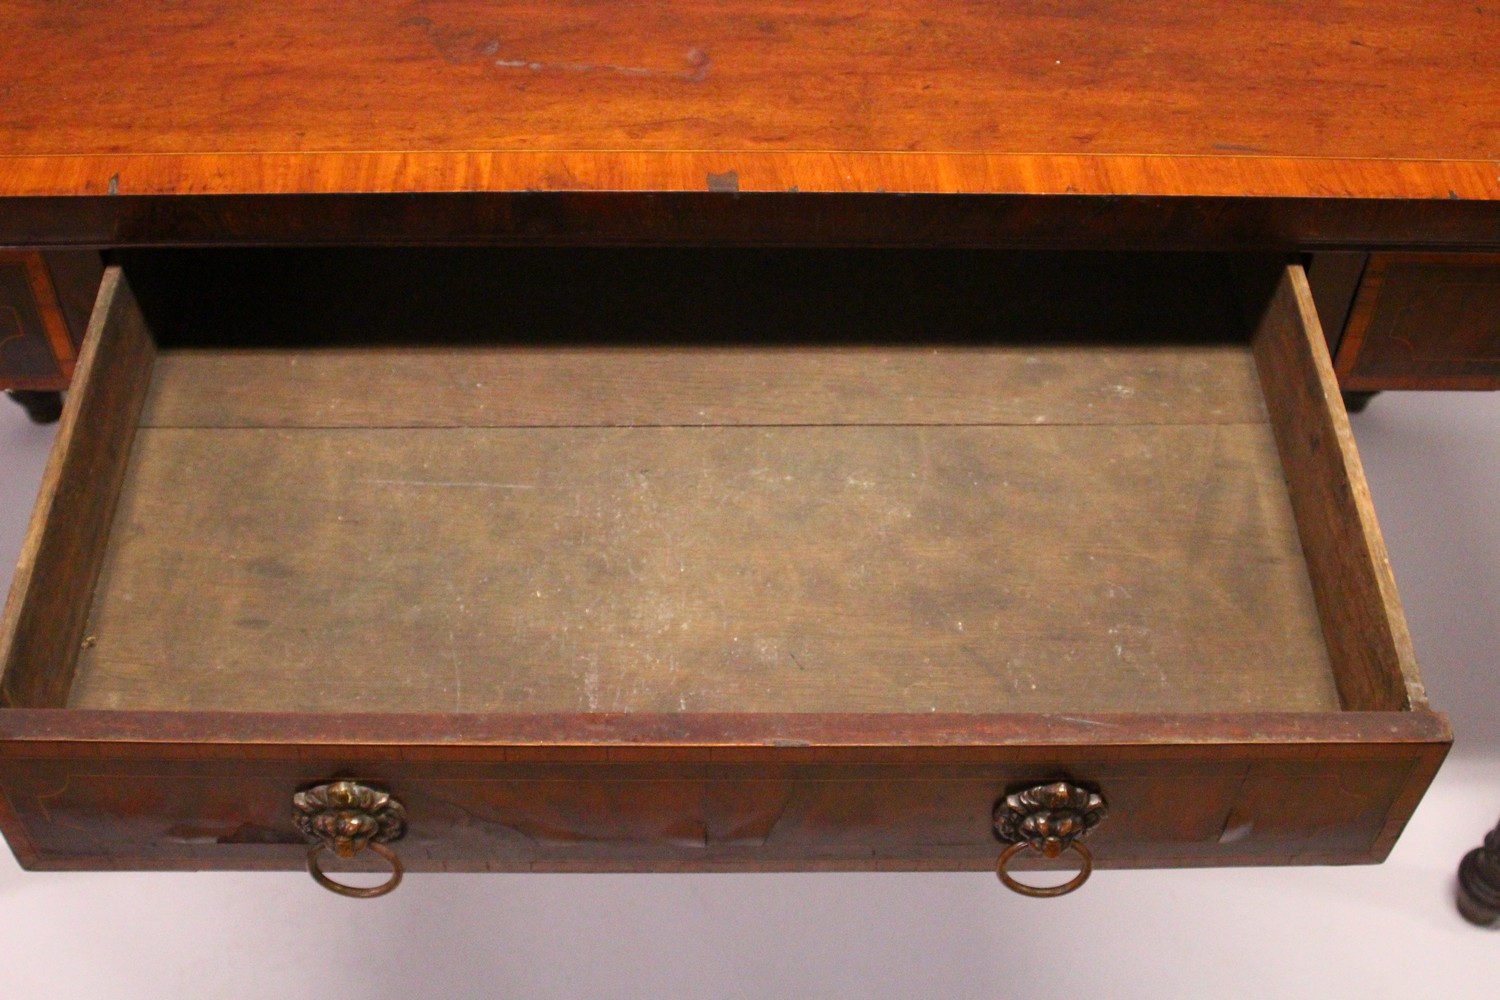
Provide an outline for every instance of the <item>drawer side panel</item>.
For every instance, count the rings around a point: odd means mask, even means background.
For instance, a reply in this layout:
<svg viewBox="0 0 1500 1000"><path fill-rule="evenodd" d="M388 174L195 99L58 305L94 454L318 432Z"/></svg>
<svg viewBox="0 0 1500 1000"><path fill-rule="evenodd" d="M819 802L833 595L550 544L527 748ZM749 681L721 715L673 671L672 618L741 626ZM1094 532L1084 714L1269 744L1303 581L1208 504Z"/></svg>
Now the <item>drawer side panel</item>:
<svg viewBox="0 0 1500 1000"><path fill-rule="evenodd" d="M101 562L151 368L154 349L145 321L119 268L112 268L106 275L84 345L74 391L69 395L0 625L0 701L9 706L46 707L64 704L83 635L90 598Z"/></svg>

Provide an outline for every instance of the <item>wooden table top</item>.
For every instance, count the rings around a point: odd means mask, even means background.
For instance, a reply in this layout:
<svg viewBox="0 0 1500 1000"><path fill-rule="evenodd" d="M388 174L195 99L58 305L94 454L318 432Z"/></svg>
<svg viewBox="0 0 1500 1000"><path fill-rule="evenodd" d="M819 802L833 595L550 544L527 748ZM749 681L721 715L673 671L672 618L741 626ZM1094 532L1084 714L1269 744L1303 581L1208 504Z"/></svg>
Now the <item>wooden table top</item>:
<svg viewBox="0 0 1500 1000"><path fill-rule="evenodd" d="M643 3L448 0L428 3L375 0L57 3L53 0L13 0L0 9L0 196L585 191L895 192L1500 201L1500 4L1479 0L1191 3L1183 0L892 0L870 5L837 0L659 0Z"/></svg>

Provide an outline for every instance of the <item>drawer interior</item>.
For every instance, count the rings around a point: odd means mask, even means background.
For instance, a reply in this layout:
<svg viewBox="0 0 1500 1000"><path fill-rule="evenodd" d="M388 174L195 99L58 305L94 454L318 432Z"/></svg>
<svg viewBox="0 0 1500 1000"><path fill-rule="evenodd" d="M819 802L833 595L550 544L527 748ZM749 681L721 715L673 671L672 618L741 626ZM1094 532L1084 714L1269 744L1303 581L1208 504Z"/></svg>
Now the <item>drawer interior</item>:
<svg viewBox="0 0 1500 1000"><path fill-rule="evenodd" d="M1274 339L1306 334L1295 321L1256 324L1267 306L1230 257L1194 255L813 250L577 249L142 252L126 259L94 336L141 344L91 372L79 392L125 395L94 428L123 452L103 527L87 548L74 634L48 648L11 644L7 696L35 689L75 708L340 712L750 712L755 713L1292 712L1405 707L1412 673L1399 614L1334 509L1363 484L1329 480L1313 439L1297 431L1330 417L1293 411L1315 370Z"/></svg>

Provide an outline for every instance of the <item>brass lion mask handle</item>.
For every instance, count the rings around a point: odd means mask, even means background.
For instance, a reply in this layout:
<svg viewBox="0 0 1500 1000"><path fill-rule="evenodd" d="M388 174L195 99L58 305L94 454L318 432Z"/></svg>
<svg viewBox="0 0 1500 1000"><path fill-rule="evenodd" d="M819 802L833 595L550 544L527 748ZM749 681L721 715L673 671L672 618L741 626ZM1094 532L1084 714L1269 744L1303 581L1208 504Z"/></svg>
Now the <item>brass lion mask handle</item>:
<svg viewBox="0 0 1500 1000"><path fill-rule="evenodd" d="M1000 853L996 870L1000 881L1015 892L1035 898L1048 898L1064 895L1081 887L1092 873L1093 855L1081 841L1107 814L1107 805L1101 795L1069 782L1054 782L1035 786L1005 797L994 808L994 829L998 838L1009 845ZM1036 850L1051 859L1070 848L1081 857L1081 871L1068 882L1053 887L1035 887L1019 882L1009 874L1008 865L1016 855L1027 849Z"/></svg>
<svg viewBox="0 0 1500 1000"><path fill-rule="evenodd" d="M396 853L385 845L401 838L406 832L405 810L401 803L388 793L358 782L339 781L318 785L293 795L294 819L298 828L311 843L306 862L309 873L318 884L338 894L358 898L371 898L390 893L401 882L404 869ZM318 859L325 850L347 859L366 849L382 857L391 867L391 876L385 883L371 887L355 887L336 882L323 872Z"/></svg>

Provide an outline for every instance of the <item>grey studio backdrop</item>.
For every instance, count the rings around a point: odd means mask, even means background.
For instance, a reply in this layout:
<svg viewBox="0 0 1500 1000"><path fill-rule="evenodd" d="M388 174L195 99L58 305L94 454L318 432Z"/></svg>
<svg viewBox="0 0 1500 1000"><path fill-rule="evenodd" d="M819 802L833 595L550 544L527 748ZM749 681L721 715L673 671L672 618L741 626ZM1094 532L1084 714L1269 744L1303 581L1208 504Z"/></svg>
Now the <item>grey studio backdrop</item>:
<svg viewBox="0 0 1500 1000"><path fill-rule="evenodd" d="M6 850L0 858L0 998L7 1000L214 998L656 998L1304 997L1485 998L1500 996L1500 934L1465 925L1452 905L1455 864L1500 817L1500 395L1405 393L1381 396L1353 422L1434 707L1450 714L1456 747L1388 862L1380 867L1101 872L1078 894L1057 900L1023 900L984 874L414 875L392 896L370 901L336 899L301 873L25 873ZM0 581L8 582L52 437L7 402L0 405Z"/></svg>

